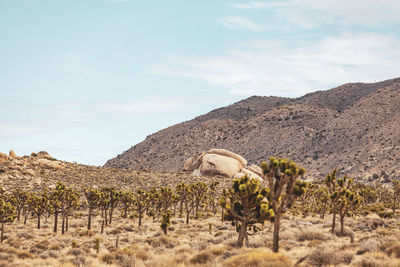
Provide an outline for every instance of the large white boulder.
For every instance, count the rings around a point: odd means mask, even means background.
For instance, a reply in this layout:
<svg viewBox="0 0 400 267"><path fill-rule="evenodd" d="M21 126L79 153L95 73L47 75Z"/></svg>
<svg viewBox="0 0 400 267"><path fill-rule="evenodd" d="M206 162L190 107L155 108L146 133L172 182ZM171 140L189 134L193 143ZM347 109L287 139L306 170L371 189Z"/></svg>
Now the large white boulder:
<svg viewBox="0 0 400 267"><path fill-rule="evenodd" d="M202 175L211 176L219 175L228 177L232 177L238 172L242 169L241 163L236 159L221 155L213 154L207 154L203 156L200 171Z"/></svg>

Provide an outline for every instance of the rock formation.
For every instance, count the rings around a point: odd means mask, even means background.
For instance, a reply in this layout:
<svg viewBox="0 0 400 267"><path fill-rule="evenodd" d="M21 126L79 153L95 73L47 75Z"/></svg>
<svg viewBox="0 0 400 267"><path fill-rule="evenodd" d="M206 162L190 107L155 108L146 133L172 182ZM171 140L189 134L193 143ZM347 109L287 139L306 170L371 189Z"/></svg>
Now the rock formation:
<svg viewBox="0 0 400 267"><path fill-rule="evenodd" d="M192 175L197 176L222 176L230 178L239 178L247 174L249 177L258 179L262 182L262 171L257 165L247 166L247 160L241 156L237 154L227 150L223 149L212 149L195 156L187 159L183 167L183 171L192 173Z"/></svg>

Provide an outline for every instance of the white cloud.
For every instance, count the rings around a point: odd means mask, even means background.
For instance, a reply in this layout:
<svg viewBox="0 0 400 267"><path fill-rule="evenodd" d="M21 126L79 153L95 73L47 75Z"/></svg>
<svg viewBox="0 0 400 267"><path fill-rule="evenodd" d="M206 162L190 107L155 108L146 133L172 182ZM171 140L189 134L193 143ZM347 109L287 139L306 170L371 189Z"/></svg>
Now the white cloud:
<svg viewBox="0 0 400 267"><path fill-rule="evenodd" d="M226 27L231 29L248 30L255 31L259 31L263 29L264 28L260 25L255 23L245 18L237 16L231 16L223 18L217 20Z"/></svg>
<svg viewBox="0 0 400 267"><path fill-rule="evenodd" d="M294 23L298 23L307 28L314 27L318 25L335 23L347 26L351 23L363 26L377 26L388 23L400 21L400 1L396 0L353 0L349 1L327 0L288 0L286 1L255 1L244 3L232 3L228 5L238 9L265 10L269 10L274 12L281 18Z"/></svg>
<svg viewBox="0 0 400 267"><path fill-rule="evenodd" d="M280 44L268 41L252 42L230 50L224 54L199 57L169 57L166 62L155 67L153 72L172 77L188 77L203 80L211 84L217 85L228 90L233 94L252 95L250 94L270 95L299 96L307 92L324 89L350 81L362 81L371 82L399 76L400 64L400 38L390 35L364 33L360 34L345 34L338 36L329 36L322 39L302 43L295 48L289 42Z"/></svg>

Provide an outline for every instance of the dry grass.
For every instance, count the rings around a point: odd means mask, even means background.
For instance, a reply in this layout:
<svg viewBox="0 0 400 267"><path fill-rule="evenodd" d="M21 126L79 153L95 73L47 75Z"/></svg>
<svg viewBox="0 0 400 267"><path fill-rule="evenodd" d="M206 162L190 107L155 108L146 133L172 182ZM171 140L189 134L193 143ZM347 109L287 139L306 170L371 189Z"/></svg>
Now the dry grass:
<svg viewBox="0 0 400 267"><path fill-rule="evenodd" d="M232 257L224 262L222 266L229 267L251 266L254 267L285 267L293 265L291 261L287 256L277 253L273 253L267 250L263 249L254 250L246 251L241 254Z"/></svg>

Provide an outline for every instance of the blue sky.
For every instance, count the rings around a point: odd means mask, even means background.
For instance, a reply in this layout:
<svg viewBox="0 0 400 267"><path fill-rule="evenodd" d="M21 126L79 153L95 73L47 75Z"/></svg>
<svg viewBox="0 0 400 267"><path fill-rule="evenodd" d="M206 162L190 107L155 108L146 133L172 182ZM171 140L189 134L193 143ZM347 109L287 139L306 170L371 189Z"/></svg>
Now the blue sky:
<svg viewBox="0 0 400 267"><path fill-rule="evenodd" d="M230 104L252 95L272 95L296 97L312 91L328 89L346 82L372 82L400 76L400 0L285 0L279 1L155 0L0 0L0 152L7 152L12 148L19 156L43 149L59 159L95 165L99 165L141 141L148 135L167 126L187 120L216 108Z"/></svg>

